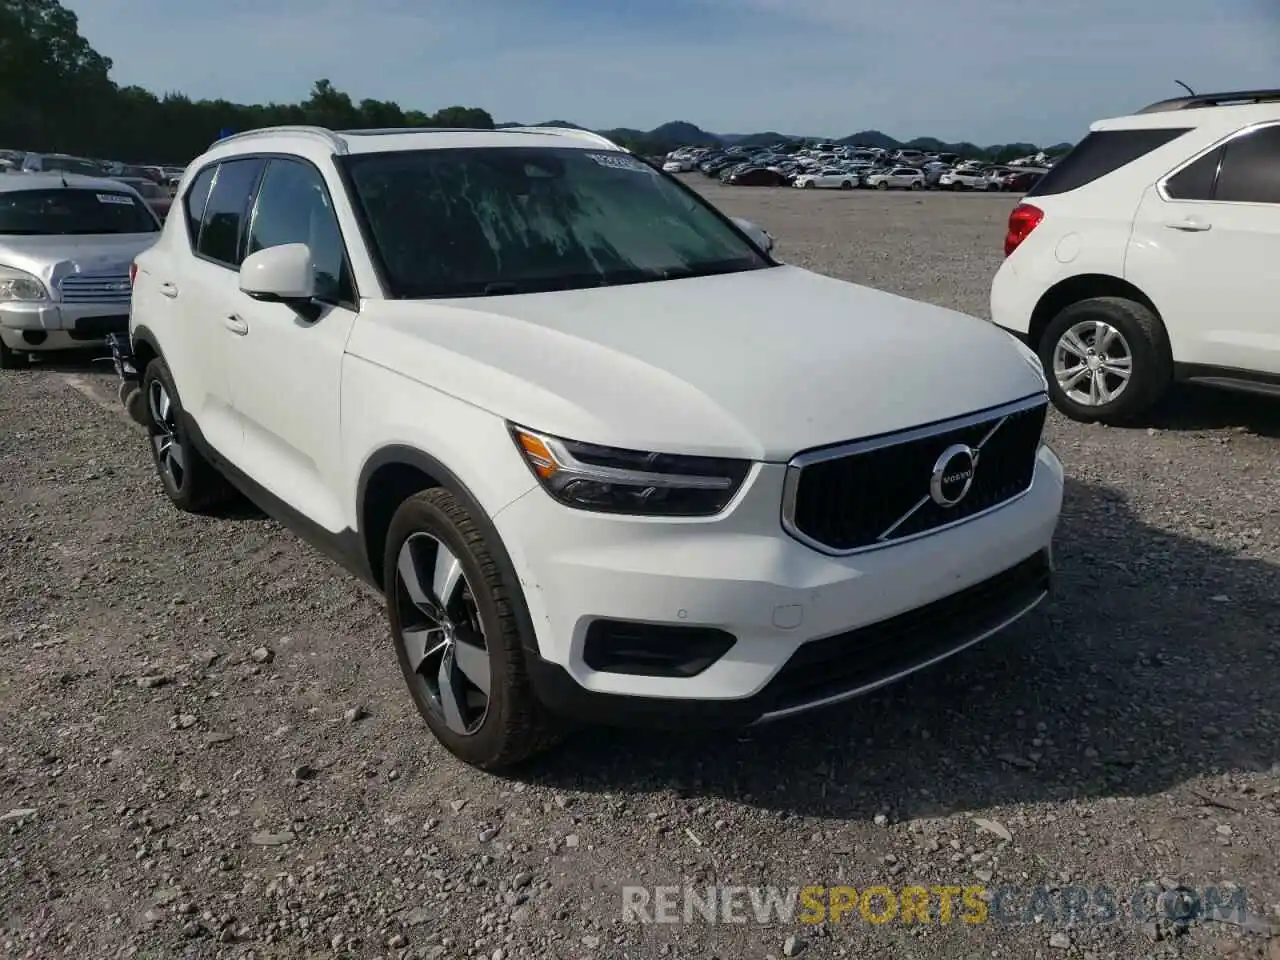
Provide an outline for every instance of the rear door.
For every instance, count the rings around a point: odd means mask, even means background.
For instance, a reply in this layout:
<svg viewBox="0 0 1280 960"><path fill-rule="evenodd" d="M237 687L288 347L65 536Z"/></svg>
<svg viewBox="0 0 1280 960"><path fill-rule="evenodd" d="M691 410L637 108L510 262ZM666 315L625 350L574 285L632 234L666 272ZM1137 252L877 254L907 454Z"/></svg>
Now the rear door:
<svg viewBox="0 0 1280 960"><path fill-rule="evenodd" d="M241 234L253 193L266 161L252 157L226 160L217 165L195 238L193 255L181 259L181 273L169 278L167 294L179 307L177 315L185 330L178 337L199 351L189 366L202 370L199 378L173 371L184 408L194 416L207 443L232 462L240 466L243 436L239 417L233 406L229 369L231 349L237 336L231 318L238 289L238 271L242 256Z"/></svg>
<svg viewBox="0 0 1280 960"><path fill-rule="evenodd" d="M1147 190L1138 211L1126 261L1126 278L1151 294L1161 311L1179 363L1280 376L1280 283L1274 270L1280 259L1280 122L1247 129L1196 157Z"/></svg>

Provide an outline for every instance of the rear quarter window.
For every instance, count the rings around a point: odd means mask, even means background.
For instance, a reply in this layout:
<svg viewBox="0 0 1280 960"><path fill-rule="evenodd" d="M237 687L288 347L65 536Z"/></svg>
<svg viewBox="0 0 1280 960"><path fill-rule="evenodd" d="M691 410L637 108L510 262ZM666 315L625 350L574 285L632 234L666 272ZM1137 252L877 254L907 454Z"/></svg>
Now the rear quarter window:
<svg viewBox="0 0 1280 960"><path fill-rule="evenodd" d="M1160 128L1152 129L1092 131L1064 157L1026 194L1027 198L1060 194L1075 190L1114 172L1189 132L1190 128Z"/></svg>

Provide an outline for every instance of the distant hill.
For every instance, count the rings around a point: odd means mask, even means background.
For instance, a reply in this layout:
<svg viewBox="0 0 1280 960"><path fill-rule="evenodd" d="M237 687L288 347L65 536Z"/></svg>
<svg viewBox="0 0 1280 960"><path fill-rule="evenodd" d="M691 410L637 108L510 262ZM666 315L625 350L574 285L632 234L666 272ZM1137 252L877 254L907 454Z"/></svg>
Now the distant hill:
<svg viewBox="0 0 1280 960"><path fill-rule="evenodd" d="M781 142L811 141L875 147L886 149L912 148L936 152L946 152L998 161L1044 152L1058 154L1070 149L1071 144L1063 142L1045 148L1027 142L982 146L969 142L947 142L931 137L918 137L904 142L877 130L866 130L833 140L814 137L787 135L773 131L743 134L718 134L707 131L688 121L671 121L649 131L626 128L599 130L601 134L637 153L648 155L661 155L683 146L722 147L732 145L769 145ZM497 124L498 128L517 126L541 126L586 129L569 121L556 120L532 124L508 123Z"/></svg>
<svg viewBox="0 0 1280 960"><path fill-rule="evenodd" d="M784 134L773 131L749 134L720 134L719 138L725 145L771 145L783 142L793 142L804 138Z"/></svg>

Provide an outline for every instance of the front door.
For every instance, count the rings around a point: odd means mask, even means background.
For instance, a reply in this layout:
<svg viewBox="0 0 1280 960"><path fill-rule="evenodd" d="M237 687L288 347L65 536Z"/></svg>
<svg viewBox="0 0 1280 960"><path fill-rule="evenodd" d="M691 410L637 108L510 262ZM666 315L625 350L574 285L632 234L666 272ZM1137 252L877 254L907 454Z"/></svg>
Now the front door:
<svg viewBox="0 0 1280 960"><path fill-rule="evenodd" d="M243 424L243 467L253 480L294 509L331 532L342 530L344 513L336 494L340 472L340 387L342 358L358 312L339 224L323 177L313 165L298 158L274 158L269 161L250 217L245 254L287 243L308 244L319 292L312 312L282 304L261 302L237 291L232 311L242 330L233 345L230 364L233 401Z"/></svg>

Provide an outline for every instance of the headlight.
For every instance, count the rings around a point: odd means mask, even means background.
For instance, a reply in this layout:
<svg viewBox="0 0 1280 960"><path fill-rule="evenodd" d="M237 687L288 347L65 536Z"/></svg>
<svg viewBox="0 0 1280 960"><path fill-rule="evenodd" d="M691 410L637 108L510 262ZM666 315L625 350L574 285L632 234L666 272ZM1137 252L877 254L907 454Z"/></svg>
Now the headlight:
<svg viewBox="0 0 1280 960"><path fill-rule="evenodd" d="M712 516L722 511L738 492L750 469L750 461L654 453L606 447L558 438L511 424L511 434L526 463L547 492L560 503L573 508L607 513L650 516Z"/></svg>
<svg viewBox="0 0 1280 960"><path fill-rule="evenodd" d="M36 277L26 272L7 267L0 266L0 302L41 302L48 299L48 292L43 283Z"/></svg>

